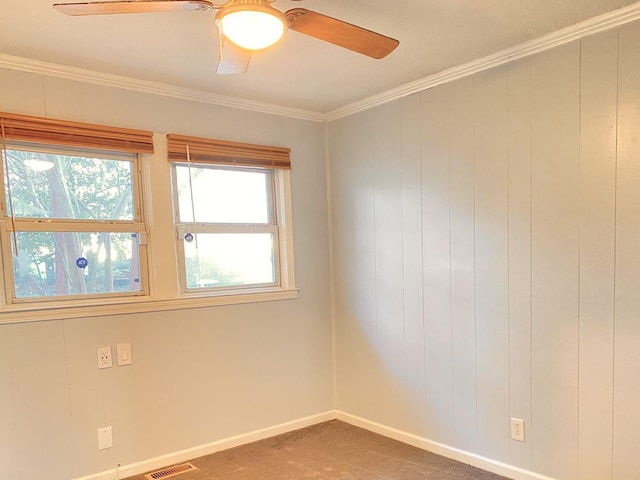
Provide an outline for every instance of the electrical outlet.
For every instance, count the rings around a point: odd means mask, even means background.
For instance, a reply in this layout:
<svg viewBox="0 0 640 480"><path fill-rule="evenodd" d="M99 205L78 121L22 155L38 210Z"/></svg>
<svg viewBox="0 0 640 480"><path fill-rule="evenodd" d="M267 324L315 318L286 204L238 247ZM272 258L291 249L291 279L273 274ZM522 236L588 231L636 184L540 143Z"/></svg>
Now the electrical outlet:
<svg viewBox="0 0 640 480"><path fill-rule="evenodd" d="M110 345L103 347L97 347L97 355L98 367L99 369L108 368L112 367L112 354Z"/></svg>
<svg viewBox="0 0 640 480"><path fill-rule="evenodd" d="M120 343L116 345L117 356L117 360L118 366L131 365L132 363L131 347L130 343Z"/></svg>
<svg viewBox="0 0 640 480"><path fill-rule="evenodd" d="M97 429L98 437L98 449L101 450L113 447L112 428L111 426L107 427Z"/></svg>
<svg viewBox="0 0 640 480"><path fill-rule="evenodd" d="M511 439L516 441L525 442L524 420L515 418L511 418Z"/></svg>

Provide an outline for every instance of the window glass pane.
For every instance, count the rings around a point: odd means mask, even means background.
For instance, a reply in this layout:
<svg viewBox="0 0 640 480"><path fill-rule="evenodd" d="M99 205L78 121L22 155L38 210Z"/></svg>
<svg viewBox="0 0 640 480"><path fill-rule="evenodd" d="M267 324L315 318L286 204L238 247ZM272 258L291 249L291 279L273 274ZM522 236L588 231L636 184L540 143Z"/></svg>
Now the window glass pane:
<svg viewBox="0 0 640 480"><path fill-rule="evenodd" d="M194 221L192 212L191 191L192 189L196 222L209 223L244 223L269 224L269 196L271 176L269 172L241 170L228 170L216 168L191 167L191 188L189 183L189 167L178 165L176 169L180 221L186 223Z"/></svg>
<svg viewBox="0 0 640 480"><path fill-rule="evenodd" d="M184 242L185 248L185 267L187 279L187 288L219 287L258 284L270 284L275 282L273 235L260 233L252 234L205 234L199 233L193 240Z"/></svg>
<svg viewBox="0 0 640 480"><path fill-rule="evenodd" d="M17 232L18 255L13 244L13 262L16 298L67 295L90 294L114 292L140 291L138 248L137 233L87 232Z"/></svg>
<svg viewBox="0 0 640 480"><path fill-rule="evenodd" d="M7 206L7 213L16 217L39 218L53 218L99 220L134 220L132 184L132 173L133 163L129 161L86 157L78 155L67 155L21 150L7 150L8 175L5 175L5 186L6 198L10 200Z"/></svg>

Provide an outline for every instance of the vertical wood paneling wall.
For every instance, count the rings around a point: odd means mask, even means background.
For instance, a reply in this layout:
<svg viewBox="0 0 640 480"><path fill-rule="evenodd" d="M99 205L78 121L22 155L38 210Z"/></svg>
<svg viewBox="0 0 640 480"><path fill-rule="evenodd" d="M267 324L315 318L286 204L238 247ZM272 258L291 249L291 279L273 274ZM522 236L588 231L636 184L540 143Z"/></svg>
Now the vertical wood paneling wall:
<svg viewBox="0 0 640 480"><path fill-rule="evenodd" d="M637 478L640 471L637 432L640 427L640 411L638 407L640 396L640 294L640 248L640 187L640 78L640 27L621 30L618 41L618 92L616 162L616 208L615 215L614 314L613 319L604 330L605 334L613 331L613 465L614 479Z"/></svg>
<svg viewBox="0 0 640 480"><path fill-rule="evenodd" d="M640 428L640 50L640 23L591 37L330 123L329 144L336 309L337 407L342 411L500 462L561 480L630 480L640 478L637 432ZM510 416L526 421L526 443L510 440Z"/></svg>

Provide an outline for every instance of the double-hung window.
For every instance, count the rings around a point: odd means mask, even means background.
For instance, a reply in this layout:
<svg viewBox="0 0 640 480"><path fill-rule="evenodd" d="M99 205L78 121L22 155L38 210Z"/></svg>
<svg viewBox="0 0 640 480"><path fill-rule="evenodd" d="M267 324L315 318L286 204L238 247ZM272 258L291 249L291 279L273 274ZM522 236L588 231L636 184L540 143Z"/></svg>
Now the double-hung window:
<svg viewBox="0 0 640 480"><path fill-rule="evenodd" d="M6 114L0 114L0 126L2 137L2 158L1 167L4 180L1 205L0 236L4 277L4 303L13 304L62 300L90 300L95 298L146 295L148 287L146 283L146 230L143 217L138 162L139 153L153 153L152 133Z"/></svg>
<svg viewBox="0 0 640 480"><path fill-rule="evenodd" d="M0 324L6 319L62 318L133 311L149 311L295 298L290 188L290 151L286 148L247 144L174 135L167 135L169 169L154 153L152 132L0 113L0 174L3 178L0 199Z"/></svg>
<svg viewBox="0 0 640 480"><path fill-rule="evenodd" d="M291 288L293 284L292 248L289 205L289 149L245 144L175 135L168 135L169 159L172 164L178 263L182 293L213 294L245 293Z"/></svg>

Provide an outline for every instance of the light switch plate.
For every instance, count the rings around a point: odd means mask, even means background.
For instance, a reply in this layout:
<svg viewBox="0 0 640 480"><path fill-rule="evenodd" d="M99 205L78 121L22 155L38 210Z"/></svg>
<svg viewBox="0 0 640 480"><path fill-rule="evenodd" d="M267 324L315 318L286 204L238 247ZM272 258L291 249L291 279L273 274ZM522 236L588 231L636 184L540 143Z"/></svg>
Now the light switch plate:
<svg viewBox="0 0 640 480"><path fill-rule="evenodd" d="M131 347L130 343L120 343L116 345L117 355L118 366L131 365L132 363L132 358Z"/></svg>
<svg viewBox="0 0 640 480"><path fill-rule="evenodd" d="M113 447L112 428L111 426L107 427L97 429L98 435L98 449L101 450Z"/></svg>

